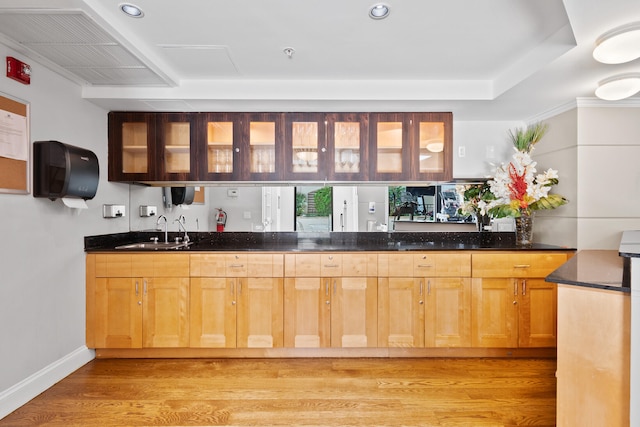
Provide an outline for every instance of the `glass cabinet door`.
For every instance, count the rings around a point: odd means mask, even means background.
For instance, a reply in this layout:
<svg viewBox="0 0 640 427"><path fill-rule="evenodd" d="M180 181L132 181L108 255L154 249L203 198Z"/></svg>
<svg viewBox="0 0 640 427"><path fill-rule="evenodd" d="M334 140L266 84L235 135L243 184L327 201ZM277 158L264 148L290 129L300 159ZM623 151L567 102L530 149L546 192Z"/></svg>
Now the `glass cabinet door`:
<svg viewBox="0 0 640 427"><path fill-rule="evenodd" d="M326 167L327 148L324 115L316 113L290 113L285 116L286 129L285 133L287 176L291 179L323 179L327 177Z"/></svg>
<svg viewBox="0 0 640 427"><path fill-rule="evenodd" d="M451 115L448 113L415 113L413 116L413 135L415 140L413 146L418 150L413 156L418 163L414 169L418 171L417 179L435 180L444 181L452 179L452 154Z"/></svg>
<svg viewBox="0 0 640 427"><path fill-rule="evenodd" d="M191 180L196 179L196 158L195 147L193 143L195 139L193 121L194 123L193 115L188 113L163 113L158 116L157 127L157 131L163 152L161 170L161 180Z"/></svg>
<svg viewBox="0 0 640 427"><path fill-rule="evenodd" d="M248 175L245 179L252 180L279 180L282 176L282 153L284 134L282 114L276 113L250 113L244 115L242 122L243 132L242 151L248 153L248 159L245 159L248 166L243 169L248 169ZM245 147L248 141L248 148Z"/></svg>
<svg viewBox="0 0 640 427"><path fill-rule="evenodd" d="M364 180L368 171L367 156L368 130L368 113L332 113L326 115L328 142L331 170L330 179L340 181Z"/></svg>
<svg viewBox="0 0 640 427"><path fill-rule="evenodd" d="M239 129L240 122L237 115L225 113L208 113L201 116L202 121L199 125L200 129L204 130L206 145L206 150L203 157L206 163L203 166L205 172L202 178L208 180L227 180L231 179L236 169L234 160L236 149L236 140L240 134Z"/></svg>
<svg viewBox="0 0 640 427"><path fill-rule="evenodd" d="M206 122L207 136L207 174L212 174L219 177L223 175L229 175L233 173L233 154L234 130L236 123L225 115L217 116L212 117L208 117Z"/></svg>
<svg viewBox="0 0 640 427"><path fill-rule="evenodd" d="M374 151L371 156L372 164L372 170L374 179L389 179L393 180L406 179L410 174L410 160L408 127L410 122L406 114L396 113L371 113L370 118L371 139L372 137Z"/></svg>
<svg viewBox="0 0 640 427"><path fill-rule="evenodd" d="M109 145L109 155L108 180L113 181L130 182L139 181L149 181L155 179L156 164L155 159L155 148L156 128L156 115L151 113L133 113L111 112L109 116L109 133L108 137Z"/></svg>

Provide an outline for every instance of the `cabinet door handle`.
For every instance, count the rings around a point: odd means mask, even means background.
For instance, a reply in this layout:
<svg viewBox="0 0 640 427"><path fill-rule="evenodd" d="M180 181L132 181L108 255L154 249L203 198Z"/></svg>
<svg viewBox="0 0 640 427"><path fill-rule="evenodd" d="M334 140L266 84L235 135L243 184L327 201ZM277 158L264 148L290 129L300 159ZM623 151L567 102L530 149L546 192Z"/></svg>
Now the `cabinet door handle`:
<svg viewBox="0 0 640 427"><path fill-rule="evenodd" d="M517 280L514 280L514 296L517 296L518 294L518 287Z"/></svg>
<svg viewBox="0 0 640 427"><path fill-rule="evenodd" d="M138 296L139 294L139 284L137 280L135 282L135 295Z"/></svg>
<svg viewBox="0 0 640 427"><path fill-rule="evenodd" d="M329 282L327 279L325 282L325 295L328 296L329 296Z"/></svg>
<svg viewBox="0 0 640 427"><path fill-rule="evenodd" d="M144 280L143 283L143 294L146 295L147 295L147 280Z"/></svg>
<svg viewBox="0 0 640 427"><path fill-rule="evenodd" d="M431 288L430 279L428 282L427 293L427 295L430 295L431 293Z"/></svg>
<svg viewBox="0 0 640 427"><path fill-rule="evenodd" d="M422 296L423 294L423 282L424 281L420 280L420 284L419 295Z"/></svg>
<svg viewBox="0 0 640 427"><path fill-rule="evenodd" d="M239 279L238 284L238 295L241 295L242 293L242 283L241 279Z"/></svg>
<svg viewBox="0 0 640 427"><path fill-rule="evenodd" d="M522 295L525 296L526 294L526 280L523 280L522 283Z"/></svg>
<svg viewBox="0 0 640 427"><path fill-rule="evenodd" d="M337 268L340 266L337 264L325 264L324 267L327 268Z"/></svg>
<svg viewBox="0 0 640 427"><path fill-rule="evenodd" d="M530 264L517 264L519 265L514 265L513 269L514 268L521 269L527 268L530 268Z"/></svg>
<svg viewBox="0 0 640 427"><path fill-rule="evenodd" d="M233 282L231 285L230 292L231 296L235 296L235 285Z"/></svg>
<svg viewBox="0 0 640 427"><path fill-rule="evenodd" d="M244 264L231 264L230 267L233 268L240 268L244 267Z"/></svg>
<svg viewBox="0 0 640 427"><path fill-rule="evenodd" d="M430 264L419 264L418 267L421 268L431 268L434 266Z"/></svg>
<svg viewBox="0 0 640 427"><path fill-rule="evenodd" d="M334 280L333 285L333 294L335 297L337 288L336 280Z"/></svg>

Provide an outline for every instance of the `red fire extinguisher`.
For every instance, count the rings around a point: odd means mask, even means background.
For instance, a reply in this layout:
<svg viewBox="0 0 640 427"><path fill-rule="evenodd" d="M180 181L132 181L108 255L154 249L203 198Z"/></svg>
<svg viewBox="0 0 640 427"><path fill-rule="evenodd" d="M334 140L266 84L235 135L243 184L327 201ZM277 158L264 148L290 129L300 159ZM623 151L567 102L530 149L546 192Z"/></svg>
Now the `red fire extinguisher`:
<svg viewBox="0 0 640 427"><path fill-rule="evenodd" d="M216 228L217 232L223 232L226 224L227 216L226 212L219 208L216 208L217 212L216 213Z"/></svg>

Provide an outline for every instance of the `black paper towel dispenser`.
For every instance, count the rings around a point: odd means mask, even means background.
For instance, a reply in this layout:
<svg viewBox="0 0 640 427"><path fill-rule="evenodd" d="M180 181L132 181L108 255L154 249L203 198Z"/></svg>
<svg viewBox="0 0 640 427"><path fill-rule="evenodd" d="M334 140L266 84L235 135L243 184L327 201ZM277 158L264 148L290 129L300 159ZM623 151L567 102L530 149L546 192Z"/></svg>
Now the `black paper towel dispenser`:
<svg viewBox="0 0 640 427"><path fill-rule="evenodd" d="M195 187L171 187L172 204L176 205L180 205L184 204L188 205L193 203L195 192Z"/></svg>
<svg viewBox="0 0 640 427"><path fill-rule="evenodd" d="M92 199L96 194L99 178L99 166L97 156L91 151L57 141L36 141L33 148L34 156L33 178L34 186L34 197L45 197L53 200L59 198L68 197L86 199Z"/></svg>

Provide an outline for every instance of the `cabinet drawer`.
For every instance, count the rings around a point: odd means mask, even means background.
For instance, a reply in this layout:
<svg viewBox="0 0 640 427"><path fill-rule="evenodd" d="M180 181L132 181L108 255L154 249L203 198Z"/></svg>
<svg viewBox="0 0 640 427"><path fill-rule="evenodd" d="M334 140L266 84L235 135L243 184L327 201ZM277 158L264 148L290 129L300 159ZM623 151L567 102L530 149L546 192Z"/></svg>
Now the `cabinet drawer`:
<svg viewBox="0 0 640 427"><path fill-rule="evenodd" d="M567 260L567 255L564 253L495 253L491 254L472 254L472 271L473 277L513 277L517 278L524 277L545 277L561 265Z"/></svg>
<svg viewBox="0 0 640 427"><path fill-rule="evenodd" d="M194 254L190 255L190 273L191 277L225 277L225 258L223 253L217 253L213 254Z"/></svg>
<svg viewBox="0 0 640 427"><path fill-rule="evenodd" d="M391 277L414 277L413 266L413 254L405 253L401 254L395 253L382 253L378 255L379 271L380 276Z"/></svg>
<svg viewBox="0 0 640 427"><path fill-rule="evenodd" d="M132 277L132 258L131 254L95 254L95 277Z"/></svg>
<svg viewBox="0 0 640 427"><path fill-rule="evenodd" d="M189 255L183 254L96 254L96 277L188 277L190 268L189 263Z"/></svg>
<svg viewBox="0 0 640 427"><path fill-rule="evenodd" d="M467 253L439 253L423 252L421 253L408 253L396 254L392 253L379 255L379 272L381 276L396 277L470 277L471 273L471 255Z"/></svg>
<svg viewBox="0 0 640 427"><path fill-rule="evenodd" d="M378 256L374 253L344 253L342 256L342 277L377 277L378 273Z"/></svg>
<svg viewBox="0 0 640 427"><path fill-rule="evenodd" d="M311 254L285 254L285 277L320 277L321 273L321 258L320 254L315 253Z"/></svg>
<svg viewBox="0 0 640 427"><path fill-rule="evenodd" d="M248 256L247 271L247 277L283 277L284 273L284 254L252 254Z"/></svg>
<svg viewBox="0 0 640 427"><path fill-rule="evenodd" d="M452 253L424 253L413 255L413 275L416 277L469 277L471 273L471 259L470 254Z"/></svg>

